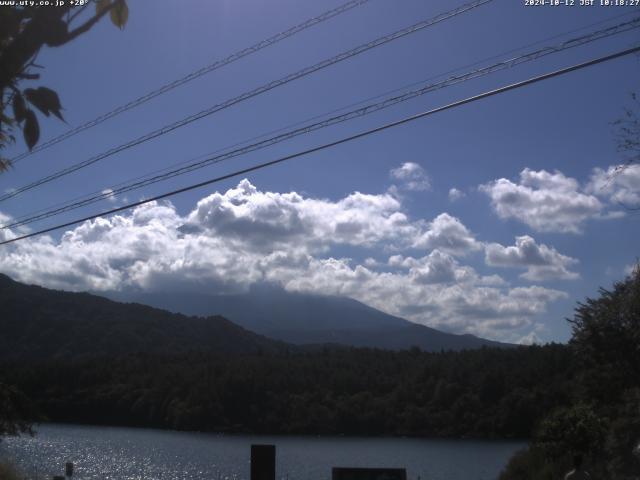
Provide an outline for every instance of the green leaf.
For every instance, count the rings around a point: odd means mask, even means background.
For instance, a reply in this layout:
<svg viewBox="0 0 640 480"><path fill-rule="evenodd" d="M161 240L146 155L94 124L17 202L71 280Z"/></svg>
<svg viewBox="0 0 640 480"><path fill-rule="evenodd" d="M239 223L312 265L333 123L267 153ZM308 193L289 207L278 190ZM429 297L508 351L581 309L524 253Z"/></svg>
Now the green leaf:
<svg viewBox="0 0 640 480"><path fill-rule="evenodd" d="M62 107L57 93L49 88L43 87L39 87L37 91L47 107L49 111L55 115L59 119L64 121L64 119L60 111L61 111Z"/></svg>
<svg viewBox="0 0 640 480"><path fill-rule="evenodd" d="M25 114L25 124L23 128L23 132L25 141L30 151L35 145L38 141L40 132L39 127L38 121L35 114L32 110L28 109Z"/></svg>
<svg viewBox="0 0 640 480"><path fill-rule="evenodd" d="M40 87L37 89L27 89L23 91L28 101L44 114L47 116L52 113L61 120L64 120L60 111L62 109L59 98L56 92L46 87Z"/></svg>
<svg viewBox="0 0 640 480"><path fill-rule="evenodd" d="M27 110L24 99L20 93L16 92L12 102L13 112L14 118L16 122L21 123L25 119L25 115Z"/></svg>
<svg viewBox="0 0 640 480"><path fill-rule="evenodd" d="M113 24L122 30L126 24L128 19L129 13L128 7L125 0L116 0L115 6L111 9L110 14L111 19Z"/></svg>
<svg viewBox="0 0 640 480"><path fill-rule="evenodd" d="M41 97L38 90L30 88L24 90L24 94L27 100L45 115L49 116L50 112L45 103Z"/></svg>

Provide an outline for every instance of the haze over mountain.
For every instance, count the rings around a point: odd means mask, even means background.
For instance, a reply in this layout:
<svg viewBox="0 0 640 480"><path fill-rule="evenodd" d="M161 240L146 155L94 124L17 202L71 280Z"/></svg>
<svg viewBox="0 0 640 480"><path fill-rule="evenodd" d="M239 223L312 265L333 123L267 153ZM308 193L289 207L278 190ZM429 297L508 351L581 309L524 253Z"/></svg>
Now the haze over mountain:
<svg viewBox="0 0 640 480"><path fill-rule="evenodd" d="M417 346L426 351L457 350L490 346L507 346L508 344L483 339L469 334L459 335L444 332L408 321L385 313L350 298L288 292L283 289L266 285L252 287L248 293L229 295L211 295L191 293L108 292L106 296L117 301L141 303L177 313L200 316L220 315L249 330L274 339L296 344L313 344L330 343L362 347L372 347L388 349L405 349Z"/></svg>
<svg viewBox="0 0 640 480"><path fill-rule="evenodd" d="M44 360L79 358L93 356L110 356L135 352L175 354L191 351L202 351L227 354L242 353L274 352L286 349L285 345L248 331L219 316L191 317L137 304L124 304L86 293L72 293L21 284L0 273L0 360Z"/></svg>
<svg viewBox="0 0 640 480"><path fill-rule="evenodd" d="M119 354L133 352L159 352L166 353L203 350L225 353L248 353L277 351L287 347L280 341L298 344L321 344L326 343L390 349L405 349L417 346L426 351L454 350L509 345L483 339L470 335L454 335L423 326L392 316L348 298L292 293L277 288L258 287L245 294L214 296L195 294L162 294L111 292L108 299L97 295L53 290L19 283L0 273L0 350L3 359L71 357Z"/></svg>

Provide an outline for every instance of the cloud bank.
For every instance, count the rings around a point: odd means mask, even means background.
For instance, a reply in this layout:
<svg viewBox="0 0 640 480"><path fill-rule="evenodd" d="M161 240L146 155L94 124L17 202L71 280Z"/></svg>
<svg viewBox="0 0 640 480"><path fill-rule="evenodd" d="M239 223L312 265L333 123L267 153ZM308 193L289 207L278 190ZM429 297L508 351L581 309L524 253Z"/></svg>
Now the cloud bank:
<svg viewBox="0 0 640 480"><path fill-rule="evenodd" d="M483 250L484 246L458 218L443 212L432 220L408 218L399 200L389 193L372 195L356 192L337 200L306 197L296 192L277 193L260 190L244 179L234 188L203 197L192 210L182 216L171 203L151 203L122 214L86 222L64 233L57 241L47 235L9 245L0 252L0 270L21 281L70 290L104 290L191 291L222 293L247 291L255 282L272 282L288 290L347 296L412 321L459 333L466 332L503 340L521 338L534 323L534 316L544 313L550 303L566 297L566 293L536 285L512 287L497 274L482 275L460 260ZM526 237L518 238L514 247L503 247L497 243L487 247L487 263L499 266L518 266L528 269L523 278L536 281L552 274L569 277L572 260ZM345 246L364 258L360 261L335 255L334 250ZM16 233L2 229L0 235L7 239ZM380 253L387 252L388 260L380 260Z"/></svg>

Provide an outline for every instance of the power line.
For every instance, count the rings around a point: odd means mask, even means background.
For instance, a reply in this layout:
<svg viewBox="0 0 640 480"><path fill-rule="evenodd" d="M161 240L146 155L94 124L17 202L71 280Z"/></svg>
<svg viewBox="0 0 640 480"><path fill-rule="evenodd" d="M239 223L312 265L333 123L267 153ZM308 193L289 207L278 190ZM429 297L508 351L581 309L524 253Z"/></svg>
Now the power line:
<svg viewBox="0 0 640 480"><path fill-rule="evenodd" d="M112 214L199 188L231 178L275 165L349 142L447 110L451 109L483 99L549 79L635 53L640 51L640 45L632 48L621 51L568 67L534 77L495 89L417 114L392 122L328 143L237 171L182 188L161 194L148 199L142 200L68 222L0 242L0 245L10 244L22 240Z"/></svg>
<svg viewBox="0 0 640 480"><path fill-rule="evenodd" d="M566 41L559 45L544 48L486 67L469 72L463 75L454 76L442 82L425 86L417 90L351 111L286 133L224 154L193 163L187 166L151 178L147 175L144 180L131 184L124 183L119 186L113 186L89 197L72 203L68 202L62 207L53 209L41 214L30 214L0 228L4 229L27 224L81 207L165 180L200 168L267 147L302 134L375 112L432 91L475 78L503 69L512 67L522 63L540 58L546 55L581 45L632 29L640 26L640 16L636 19Z"/></svg>
<svg viewBox="0 0 640 480"><path fill-rule="evenodd" d="M12 163L16 163L29 156L61 142L79 133L102 123L107 120L136 107L154 98L204 75L266 48L316 25L364 4L370 0L352 0L305 21L284 31L270 37L201 68L162 86L142 96L116 108L43 143L28 151L24 152L9 160Z"/></svg>
<svg viewBox="0 0 640 480"><path fill-rule="evenodd" d="M120 145L100 154L78 163L0 196L0 202L7 200L27 191L72 173L113 155L165 134L251 98L340 62L392 41L406 36L456 16L490 2L494 0L477 0L436 16L417 23L344 52L264 85L178 121L149 133L127 143Z"/></svg>
<svg viewBox="0 0 640 480"><path fill-rule="evenodd" d="M128 183L123 183L67 203L47 211L42 210L22 217L9 224L3 225L0 230L24 225L48 218L141 188L217 163L271 146L277 143L314 131L382 110L433 91L470 80L541 58L545 56L618 34L640 27L640 17L628 21L583 35L563 42L557 45L544 47L522 55L458 75L452 76L441 82L428 84L396 96L385 99L315 123L305 125L301 127L234 150L201 160L173 170L164 169L156 175L140 177Z"/></svg>

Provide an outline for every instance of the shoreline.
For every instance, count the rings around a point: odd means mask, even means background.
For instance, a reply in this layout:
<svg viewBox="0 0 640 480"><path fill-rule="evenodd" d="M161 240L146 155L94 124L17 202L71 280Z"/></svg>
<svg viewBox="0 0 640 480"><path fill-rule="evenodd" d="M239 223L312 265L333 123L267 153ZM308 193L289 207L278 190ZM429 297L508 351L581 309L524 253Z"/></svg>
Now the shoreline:
<svg viewBox="0 0 640 480"><path fill-rule="evenodd" d="M138 431L160 432L174 434L191 434L235 438L252 436L257 437L292 438L311 438L328 439L333 438L337 439L396 440L402 439L413 440L436 441L467 442L508 443L528 443L531 438L497 437L481 437L465 436L461 437L445 436L391 435L379 435L373 434L369 435L340 433L330 434L308 433L273 433L242 431L218 431L196 430L179 430L167 428L118 424L102 424L67 422L52 421L34 424L34 432L37 437L39 426L47 426L67 428L78 427L82 428L131 429ZM29 437L28 433L23 435L23 437Z"/></svg>

